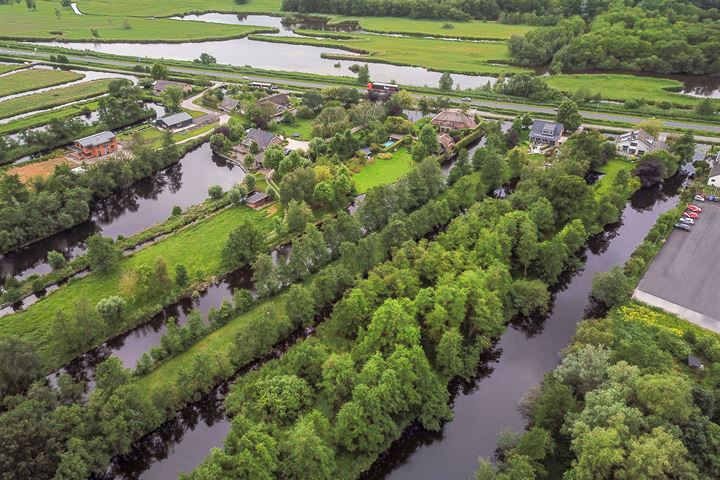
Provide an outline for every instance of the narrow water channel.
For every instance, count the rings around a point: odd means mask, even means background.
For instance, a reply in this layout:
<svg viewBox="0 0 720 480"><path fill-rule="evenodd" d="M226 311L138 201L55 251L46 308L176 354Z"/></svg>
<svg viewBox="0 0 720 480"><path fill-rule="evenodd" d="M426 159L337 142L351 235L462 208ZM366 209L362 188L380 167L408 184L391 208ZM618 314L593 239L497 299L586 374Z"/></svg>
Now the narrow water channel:
<svg viewBox="0 0 720 480"><path fill-rule="evenodd" d="M569 342L586 309L593 274L624 262L654 224L658 216L675 205L678 188L682 180L678 177L667 182L663 188L645 189L636 193L623 213L622 222L607 228L603 233L592 238L586 250L581 256L585 262L582 270L567 276L556 290L553 311L547 318L509 328L479 370L482 374L471 385L455 384L453 388L455 418L438 434L423 431L417 426L412 426L373 467L365 477L369 479L391 478L434 479L441 478L464 479L473 477L479 456L493 456L498 433L508 429L519 430L524 429L524 420L517 408L524 395L558 362L558 354ZM221 446L229 429L229 419L224 415L222 401L228 388L223 384L200 402L188 407L158 430L140 440L129 455L116 459L103 479L132 479L157 480L176 477L180 472L188 472L199 465L212 448Z"/></svg>
<svg viewBox="0 0 720 480"><path fill-rule="evenodd" d="M127 188L119 190L107 198L94 202L91 208L91 219L77 226L40 241L34 243L23 249L0 256L0 279L11 275L23 279L33 274L44 274L51 270L45 259L48 252L54 250L61 251L70 259L84 252L86 238L98 232L109 237L128 236L150 227L168 218L174 206L179 206L184 209L202 202L208 197L208 187L217 184L226 189L243 180L245 175L242 169L213 154L207 142L201 146L189 152L177 163L158 171Z"/></svg>
<svg viewBox="0 0 720 480"><path fill-rule="evenodd" d="M530 389L538 384L544 375L558 364L560 352L569 344L575 332L576 324L584 318L588 307L593 275L624 263L635 248L641 243L659 215L673 208L677 202L677 191L683 179L679 176L671 179L661 188L644 189L637 192L623 213L621 223L611 226L591 239L583 255L585 262L580 271L568 277L556 288L552 312L545 318L511 326L499 341L480 369L481 375L471 384L455 384L452 389L454 418L438 433L424 431L417 424L410 427L403 435L363 478L369 479L414 480L447 478L464 480L473 478L480 457L493 457L499 433L506 431L522 431L527 424L519 409L521 402Z"/></svg>

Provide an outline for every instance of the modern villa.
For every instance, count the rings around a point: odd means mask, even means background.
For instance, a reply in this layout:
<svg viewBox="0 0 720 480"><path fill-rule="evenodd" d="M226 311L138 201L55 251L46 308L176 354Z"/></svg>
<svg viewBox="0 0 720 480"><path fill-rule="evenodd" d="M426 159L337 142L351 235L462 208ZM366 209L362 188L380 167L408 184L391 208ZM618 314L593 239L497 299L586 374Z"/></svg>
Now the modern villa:
<svg viewBox="0 0 720 480"><path fill-rule="evenodd" d="M104 156L116 151L118 146L115 134L109 131L105 131L89 136L85 137L75 141L72 146L70 155L76 159L83 160L96 158Z"/></svg>
<svg viewBox="0 0 720 480"><path fill-rule="evenodd" d="M641 128L633 131L618 135L615 141L616 148L618 153L627 156L640 156L644 154L662 150L667 150L668 146L663 142L657 139Z"/></svg>

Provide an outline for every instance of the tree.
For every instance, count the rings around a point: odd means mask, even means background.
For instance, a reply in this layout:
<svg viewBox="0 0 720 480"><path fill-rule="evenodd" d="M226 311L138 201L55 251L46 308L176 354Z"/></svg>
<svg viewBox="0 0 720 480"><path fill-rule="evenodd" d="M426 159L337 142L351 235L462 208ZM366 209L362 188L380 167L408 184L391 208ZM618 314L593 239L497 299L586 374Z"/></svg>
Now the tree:
<svg viewBox="0 0 720 480"><path fill-rule="evenodd" d="M571 386L582 395L596 388L604 382L607 377L607 372L610 353L604 347L600 347L593 345L587 345L582 348L572 352L565 357L552 374L561 382Z"/></svg>
<svg viewBox="0 0 720 480"><path fill-rule="evenodd" d="M221 186L219 185L211 185L208 189L208 194L211 200L219 200L223 195L223 190Z"/></svg>
<svg viewBox="0 0 720 480"><path fill-rule="evenodd" d="M120 321L126 305L126 303L124 299L118 296L113 296L100 300L96 306L97 312L106 323L110 325L114 325Z"/></svg>
<svg viewBox="0 0 720 480"><path fill-rule="evenodd" d="M293 200L289 202L286 215L286 221L289 232L299 234L305 231L307 224L312 218L312 211L305 202L300 202Z"/></svg>
<svg viewBox="0 0 720 480"><path fill-rule="evenodd" d="M686 131L673 142L670 151L679 157L681 162L688 162L692 160L695 152L695 141L694 136L691 131Z"/></svg>
<svg viewBox="0 0 720 480"><path fill-rule="evenodd" d="M204 65L211 65L217 63L217 61L215 57L207 53L203 52L198 59L194 60L194 62L203 64Z"/></svg>
<svg viewBox="0 0 720 480"><path fill-rule="evenodd" d="M351 399L352 391L356 384L358 375L351 356L349 353L333 353L327 359L322 367L322 389L326 392L333 407L336 409Z"/></svg>
<svg viewBox="0 0 720 480"><path fill-rule="evenodd" d="M175 283L179 288L183 288L187 286L189 282L189 277L187 269L184 264L176 264L175 269Z"/></svg>
<svg viewBox="0 0 720 480"><path fill-rule="evenodd" d="M327 421L317 411L312 413L298 421L288 436L288 440L285 445L286 454L283 461L283 477L289 480L302 480L308 478L320 480L331 480L336 478L334 473L335 469L334 454L333 450L326 444L318 433L315 423L320 421L323 429L328 428Z"/></svg>
<svg viewBox="0 0 720 480"><path fill-rule="evenodd" d="M283 425L288 424L310 405L312 400L312 390L305 380L295 375L278 375L258 382L253 387L253 403L251 407L258 415L262 419L268 422Z"/></svg>
<svg viewBox="0 0 720 480"><path fill-rule="evenodd" d="M151 68L151 75L154 80L166 79L168 76L168 70L165 66L155 63Z"/></svg>
<svg viewBox="0 0 720 480"><path fill-rule="evenodd" d="M605 304L609 309L622 304L629 298L631 287L631 282L625 274L622 267L616 266L606 272L598 272L594 275L592 285L592 296L597 300Z"/></svg>
<svg viewBox="0 0 720 480"><path fill-rule="evenodd" d="M695 112L699 115L704 116L710 116L714 114L716 109L711 99L709 98L704 98L701 102L697 104L695 108Z"/></svg>
<svg viewBox="0 0 720 480"><path fill-rule="evenodd" d="M62 253L55 251L49 251L47 257L48 262L53 270L58 270L65 267L67 265L67 261L65 257Z"/></svg>
<svg viewBox="0 0 720 480"><path fill-rule="evenodd" d="M245 105L244 109L246 115L250 120L254 124L259 128L267 128L267 127L273 119L276 112L276 108L272 102L253 102Z"/></svg>
<svg viewBox="0 0 720 480"><path fill-rule="evenodd" d="M447 378L452 378L461 374L464 368L463 353L463 336L457 328L453 328L444 332L437 346L436 362L441 373Z"/></svg>
<svg viewBox="0 0 720 480"><path fill-rule="evenodd" d="M441 75L439 82L439 86L440 90L447 91L451 91L454 83L452 77L449 73L445 72Z"/></svg>
<svg viewBox="0 0 720 480"><path fill-rule="evenodd" d="M664 122L655 118L650 118L636 124L636 129L641 129L645 131L652 136L656 138L658 137L664 126Z"/></svg>
<svg viewBox="0 0 720 480"><path fill-rule="evenodd" d="M538 280L533 280L519 279L514 281L511 287L509 296L512 307L514 311L524 316L528 316L534 313L544 314L547 313L550 296L547 286L542 282Z"/></svg>
<svg viewBox="0 0 720 480"><path fill-rule="evenodd" d="M121 360L116 357L110 357L96 366L95 377L97 388L103 391L108 396L119 387L127 383L130 378L130 372L124 368Z"/></svg>
<svg viewBox="0 0 720 480"><path fill-rule="evenodd" d="M91 237L88 241L87 256L88 262L92 270L101 273L106 273L114 269L117 265L122 255L112 239L96 234Z"/></svg>
<svg viewBox="0 0 720 480"><path fill-rule="evenodd" d="M265 238L263 233L253 221L245 220L235 229L230 234L222 252L222 257L227 264L235 266L245 264L251 262L255 257L265 246Z"/></svg>
<svg viewBox="0 0 720 480"><path fill-rule="evenodd" d="M300 325L304 327L311 327L315 314L315 310L316 306L314 296L312 290L300 284L293 284L290 288L287 294L285 302L286 306L286 310L290 319L294 325Z"/></svg>
<svg viewBox="0 0 720 480"><path fill-rule="evenodd" d="M563 124L565 131L570 132L576 131L582 123L582 118L579 113L576 103L570 99L564 99L558 108L556 115L556 121L557 121Z"/></svg>
<svg viewBox="0 0 720 480"><path fill-rule="evenodd" d="M167 112L170 113L178 113L184 96L182 89L180 87L173 85L169 85L162 93L162 100Z"/></svg>
<svg viewBox="0 0 720 480"><path fill-rule="evenodd" d="M369 68L367 64L364 64L364 65L360 67L357 73L358 81L361 85L367 85L370 81L370 73Z"/></svg>
<svg viewBox="0 0 720 480"><path fill-rule="evenodd" d="M5 398L5 396L17 394L23 392L34 381L42 375L42 362L31 344L25 340L14 336L0 336L0 398Z"/></svg>

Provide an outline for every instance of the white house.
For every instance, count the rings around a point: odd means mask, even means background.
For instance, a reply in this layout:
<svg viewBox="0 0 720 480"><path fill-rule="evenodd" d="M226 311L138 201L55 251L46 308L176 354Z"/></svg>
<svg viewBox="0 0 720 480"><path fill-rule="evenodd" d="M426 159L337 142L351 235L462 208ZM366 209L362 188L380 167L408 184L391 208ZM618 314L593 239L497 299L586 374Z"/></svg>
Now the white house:
<svg viewBox="0 0 720 480"><path fill-rule="evenodd" d="M640 129L618 135L615 140L616 149L619 154L630 156L640 156L644 154L662 150L667 150L667 145L660 140L655 138L643 129Z"/></svg>
<svg viewBox="0 0 720 480"><path fill-rule="evenodd" d="M720 163L716 163L711 169L708 181L708 185L718 187L720 187Z"/></svg>

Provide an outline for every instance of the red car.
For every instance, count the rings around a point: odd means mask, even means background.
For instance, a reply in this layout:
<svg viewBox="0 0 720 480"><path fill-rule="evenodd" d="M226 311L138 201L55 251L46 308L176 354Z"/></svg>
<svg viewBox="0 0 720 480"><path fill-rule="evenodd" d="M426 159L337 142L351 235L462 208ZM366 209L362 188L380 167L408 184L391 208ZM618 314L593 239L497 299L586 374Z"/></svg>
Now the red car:
<svg viewBox="0 0 720 480"><path fill-rule="evenodd" d="M699 214L695 212L689 211L685 211L683 214L684 217L690 218L694 220L699 218Z"/></svg>
<svg viewBox="0 0 720 480"><path fill-rule="evenodd" d="M692 204L690 204L687 206L687 210L694 211L692 212L700 213L702 212L702 208Z"/></svg>

